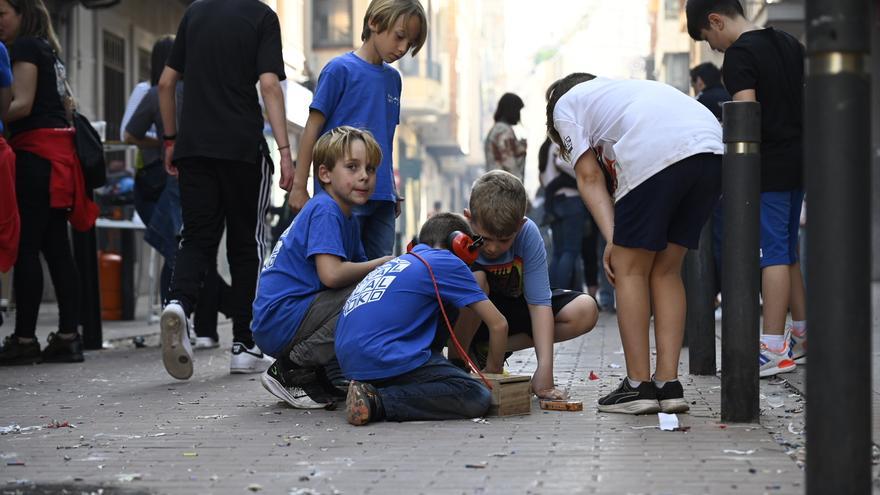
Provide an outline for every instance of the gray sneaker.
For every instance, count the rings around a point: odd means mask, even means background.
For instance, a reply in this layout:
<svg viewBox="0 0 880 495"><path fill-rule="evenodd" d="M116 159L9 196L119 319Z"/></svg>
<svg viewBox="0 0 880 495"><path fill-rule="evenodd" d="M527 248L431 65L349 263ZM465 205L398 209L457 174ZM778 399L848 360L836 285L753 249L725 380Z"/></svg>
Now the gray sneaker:
<svg viewBox="0 0 880 495"><path fill-rule="evenodd" d="M193 353L189 338L189 329L187 317L181 305L177 301L172 301L164 309L160 319L162 358L165 369L172 377L182 380L189 379L193 373Z"/></svg>

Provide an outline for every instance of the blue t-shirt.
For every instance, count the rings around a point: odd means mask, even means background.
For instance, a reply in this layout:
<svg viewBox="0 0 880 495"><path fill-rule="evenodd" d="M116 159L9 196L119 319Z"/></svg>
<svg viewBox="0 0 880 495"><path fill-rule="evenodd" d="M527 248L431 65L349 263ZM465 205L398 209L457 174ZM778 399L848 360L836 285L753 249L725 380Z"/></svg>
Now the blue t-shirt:
<svg viewBox="0 0 880 495"><path fill-rule="evenodd" d="M362 262L366 259L360 236L359 223L353 215L346 217L331 196L321 190L310 200L277 242L272 253L264 264L253 305L252 329L255 341L264 352L276 358L293 338L308 308L318 293L328 288L320 282L314 257L319 254L331 254L339 257L344 261Z"/></svg>
<svg viewBox="0 0 880 495"><path fill-rule="evenodd" d="M4 44L0 43L0 88L9 88L12 84L13 76L8 52ZM0 121L0 134L4 131L3 123Z"/></svg>
<svg viewBox="0 0 880 495"><path fill-rule="evenodd" d="M321 72L310 108L321 112L327 120L321 134L340 126L345 125L370 131L381 147L382 161L377 170L376 188L370 199L377 200L396 201L393 184L392 154L394 133L400 117L400 98L402 86L399 72L388 64L374 65L359 58L352 51L330 60ZM315 182L316 190L321 187Z"/></svg>
<svg viewBox="0 0 880 495"><path fill-rule="evenodd" d="M378 267L360 282L345 304L336 327L335 348L338 359L345 376L357 380L375 380L397 376L417 368L427 362L431 354L430 346L435 336L440 310L431 278L425 265L413 255L405 254ZM435 249L421 243L413 250L429 263L435 275L441 297L445 303L460 308L486 299L486 295L480 288L467 265L448 250Z"/></svg>
<svg viewBox="0 0 880 495"><path fill-rule="evenodd" d="M528 304L535 305L550 306L552 293L550 288L545 246L537 225L528 217L517 234L510 250L494 259L487 259L481 254L473 265L473 270L486 272L492 298L499 297L519 298L523 296Z"/></svg>

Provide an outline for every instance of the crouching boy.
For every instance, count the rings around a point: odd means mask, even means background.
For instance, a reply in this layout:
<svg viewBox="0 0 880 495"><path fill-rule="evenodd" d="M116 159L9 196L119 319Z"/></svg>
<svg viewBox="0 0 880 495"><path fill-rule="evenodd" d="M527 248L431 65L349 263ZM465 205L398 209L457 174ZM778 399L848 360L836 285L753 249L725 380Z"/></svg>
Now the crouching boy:
<svg viewBox="0 0 880 495"><path fill-rule="evenodd" d="M339 318L336 335L336 353L345 376L351 379L346 404L348 422L356 426L381 420L402 421L453 419L479 417L490 407L490 393L486 386L431 349L439 323L446 325L440 303L458 308L469 307L488 325L490 338L489 355L485 372L501 372L507 338L507 321L488 299L466 264L475 258L478 247L465 218L451 213L441 213L428 220L420 231L417 245L409 252L384 264L370 273L355 289L347 301Z"/></svg>
<svg viewBox="0 0 880 495"><path fill-rule="evenodd" d="M306 206L282 235L264 266L253 305L254 311L252 326L255 340L264 352L276 358L276 362L261 376L261 383L273 395L297 408L320 408L329 404L328 387L322 386L323 366L333 358L334 333L340 309L356 283L373 269L392 258L388 257L367 261L360 238L359 223L352 213L354 206L366 204L375 187L376 169L381 160L381 150L369 132L343 126L331 130L317 141L314 154L315 174L323 187Z"/></svg>

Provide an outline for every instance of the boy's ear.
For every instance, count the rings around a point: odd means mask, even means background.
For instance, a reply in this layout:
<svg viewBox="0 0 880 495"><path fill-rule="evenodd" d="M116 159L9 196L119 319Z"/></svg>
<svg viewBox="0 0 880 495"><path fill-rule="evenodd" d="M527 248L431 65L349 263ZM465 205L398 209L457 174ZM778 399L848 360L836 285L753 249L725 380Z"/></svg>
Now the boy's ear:
<svg viewBox="0 0 880 495"><path fill-rule="evenodd" d="M471 221L471 213L469 209L470 208L464 208L463 211L463 216L464 216L466 220Z"/></svg>
<svg viewBox="0 0 880 495"><path fill-rule="evenodd" d="M330 176L331 172L324 164L320 164L317 169L317 173L319 181L323 184L330 184L331 180Z"/></svg>
<svg viewBox="0 0 880 495"><path fill-rule="evenodd" d="M726 19L723 15L716 13L711 13L708 15L709 27L710 30L714 29L721 32L724 28Z"/></svg>

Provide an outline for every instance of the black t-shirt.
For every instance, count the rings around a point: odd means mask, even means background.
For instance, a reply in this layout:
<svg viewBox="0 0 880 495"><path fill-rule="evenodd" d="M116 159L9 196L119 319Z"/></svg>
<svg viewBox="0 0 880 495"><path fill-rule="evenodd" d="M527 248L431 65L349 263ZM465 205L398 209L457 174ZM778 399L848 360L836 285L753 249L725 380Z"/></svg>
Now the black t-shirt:
<svg viewBox="0 0 880 495"><path fill-rule="evenodd" d="M32 110L29 116L9 123L10 132L13 136L25 131L41 128L65 128L70 126L63 103L63 99L66 95L65 81L66 73L64 66L56 56L49 43L43 39L32 37L19 37L13 44L10 51L11 63L24 62L31 63L37 67L37 83Z"/></svg>
<svg viewBox="0 0 880 495"><path fill-rule="evenodd" d="M202 157L256 163L258 158L264 123L255 85L262 73L276 73L281 80L285 79L280 27L277 15L267 6L258 0L202 0L192 4L187 10L180 24L175 42L167 65L182 74L185 82L183 104L174 155L175 160L188 157Z"/></svg>
<svg viewBox="0 0 880 495"><path fill-rule="evenodd" d="M744 32L725 52L722 74L725 85L731 96L745 89L754 89L761 106L761 131L762 191L782 191L802 188L803 149L802 127L804 76L804 47L798 40L787 33L770 28Z"/></svg>

